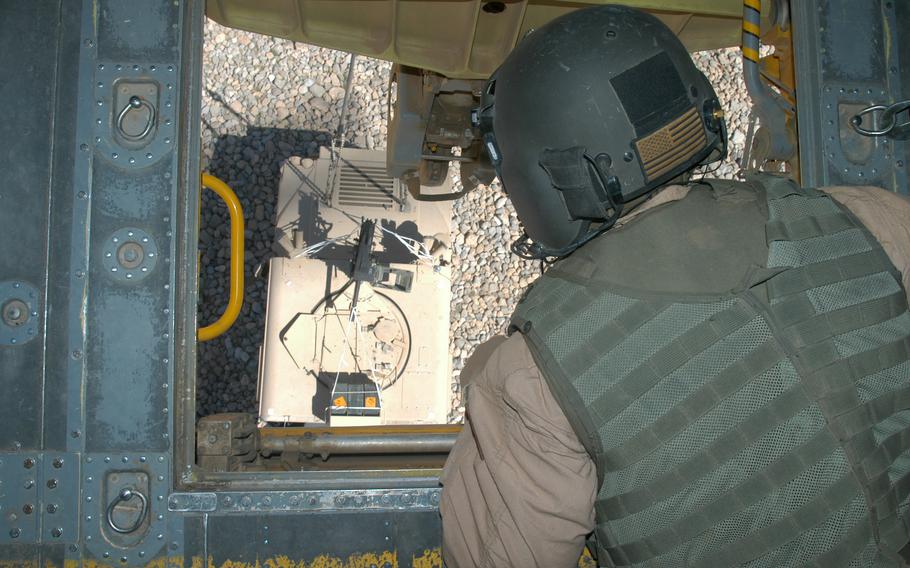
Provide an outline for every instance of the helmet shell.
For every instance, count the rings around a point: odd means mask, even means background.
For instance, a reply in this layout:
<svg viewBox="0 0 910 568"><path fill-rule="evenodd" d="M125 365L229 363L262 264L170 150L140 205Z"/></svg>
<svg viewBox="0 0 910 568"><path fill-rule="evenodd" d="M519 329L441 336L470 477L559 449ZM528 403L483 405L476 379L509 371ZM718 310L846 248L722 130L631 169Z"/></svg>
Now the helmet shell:
<svg viewBox="0 0 910 568"><path fill-rule="evenodd" d="M529 237L547 250L563 249L580 239L601 219L595 214L572 210L565 189L555 187L552 169L540 160L548 152L582 148L590 174L592 195L603 201L606 179L611 179L617 201L626 202L647 192L703 162L713 153L725 154L725 133L715 92L706 77L695 66L684 46L666 25L648 13L623 6L607 5L578 10L556 19L525 37L486 83L478 116L488 153Z"/></svg>

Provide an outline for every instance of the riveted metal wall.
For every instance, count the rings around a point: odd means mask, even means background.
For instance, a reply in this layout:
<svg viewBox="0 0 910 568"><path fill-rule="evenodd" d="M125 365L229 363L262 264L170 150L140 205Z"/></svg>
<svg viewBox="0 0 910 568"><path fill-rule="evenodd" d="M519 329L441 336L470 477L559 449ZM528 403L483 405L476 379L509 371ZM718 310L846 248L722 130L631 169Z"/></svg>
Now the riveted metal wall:
<svg viewBox="0 0 910 568"><path fill-rule="evenodd" d="M94 566L197 565L206 557L216 564L253 565L273 559L346 566L440 566L439 489L426 475L353 474L310 476L286 473L231 480L221 491L206 493L174 492L198 478L193 462L195 320L202 4L191 0L136 2L121 0L40 0L0 5L0 101L9 111L0 123L0 163L6 183L0 188L0 355L0 417L0 566ZM258 491L229 491L237 481ZM287 484L313 490L277 490Z"/></svg>
<svg viewBox="0 0 910 568"><path fill-rule="evenodd" d="M853 1L847 0L817 0L809 2L790 1L792 11L802 183L807 186L842 185L876 185L902 193L908 193L907 169L910 162L910 143L885 136L871 137L861 135L854 131L849 121L855 114L872 105L886 105L910 98L906 85L910 84L907 61L910 39L906 37L910 19L910 10L905 2L886 0Z"/></svg>
<svg viewBox="0 0 910 568"><path fill-rule="evenodd" d="M0 162L5 182L0 192L0 349L0 417L0 562L62 565L64 561L90 559L132 566L181 553L183 541L182 515L168 516L167 501L172 485L174 347L175 231L188 198L198 199L198 155L178 154L178 148L197 147L202 5L192 0L157 2L40 0L0 5L0 100L7 111L0 125ZM196 103L196 113L179 112Z"/></svg>

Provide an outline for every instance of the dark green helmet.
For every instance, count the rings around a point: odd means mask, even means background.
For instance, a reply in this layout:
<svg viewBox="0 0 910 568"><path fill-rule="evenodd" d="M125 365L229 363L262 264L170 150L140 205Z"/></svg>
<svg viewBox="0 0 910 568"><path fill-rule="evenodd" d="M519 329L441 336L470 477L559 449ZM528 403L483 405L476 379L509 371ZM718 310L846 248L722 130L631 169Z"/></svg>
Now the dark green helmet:
<svg viewBox="0 0 910 568"><path fill-rule="evenodd" d="M696 68L688 52L669 28L651 14L623 6L607 5L578 10L550 22L523 39L488 81L476 116L489 155L525 229L526 236L513 245L513 252L528 257L563 256L613 225L625 204L695 167L726 155L726 132L717 96L707 78Z"/></svg>

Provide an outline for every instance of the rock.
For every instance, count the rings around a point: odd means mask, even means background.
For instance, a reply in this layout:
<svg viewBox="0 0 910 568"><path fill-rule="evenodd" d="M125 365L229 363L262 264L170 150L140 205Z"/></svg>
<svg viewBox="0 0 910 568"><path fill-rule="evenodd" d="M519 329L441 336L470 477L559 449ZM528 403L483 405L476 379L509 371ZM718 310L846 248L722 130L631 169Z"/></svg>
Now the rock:
<svg viewBox="0 0 910 568"><path fill-rule="evenodd" d="M320 98L324 95L326 91L323 87L315 83L309 86L309 92L315 96L315 97Z"/></svg>
<svg viewBox="0 0 910 568"><path fill-rule="evenodd" d="M310 107L314 108L322 112L328 111L330 108L330 104L322 98L312 97L309 102Z"/></svg>

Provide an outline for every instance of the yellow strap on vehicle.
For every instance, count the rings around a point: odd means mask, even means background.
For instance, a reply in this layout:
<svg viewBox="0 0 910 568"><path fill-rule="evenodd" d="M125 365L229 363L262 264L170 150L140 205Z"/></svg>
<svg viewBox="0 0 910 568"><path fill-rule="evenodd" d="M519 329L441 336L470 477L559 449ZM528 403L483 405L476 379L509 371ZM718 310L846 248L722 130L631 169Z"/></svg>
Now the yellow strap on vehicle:
<svg viewBox="0 0 910 568"><path fill-rule="evenodd" d="M227 307L219 319L210 325L198 329L198 341L208 341L222 335L233 325L239 314L243 303L244 287L244 223L242 207L236 195L228 185L216 177L202 173L202 185L218 194L228 208L231 225L230 288L229 301Z"/></svg>

